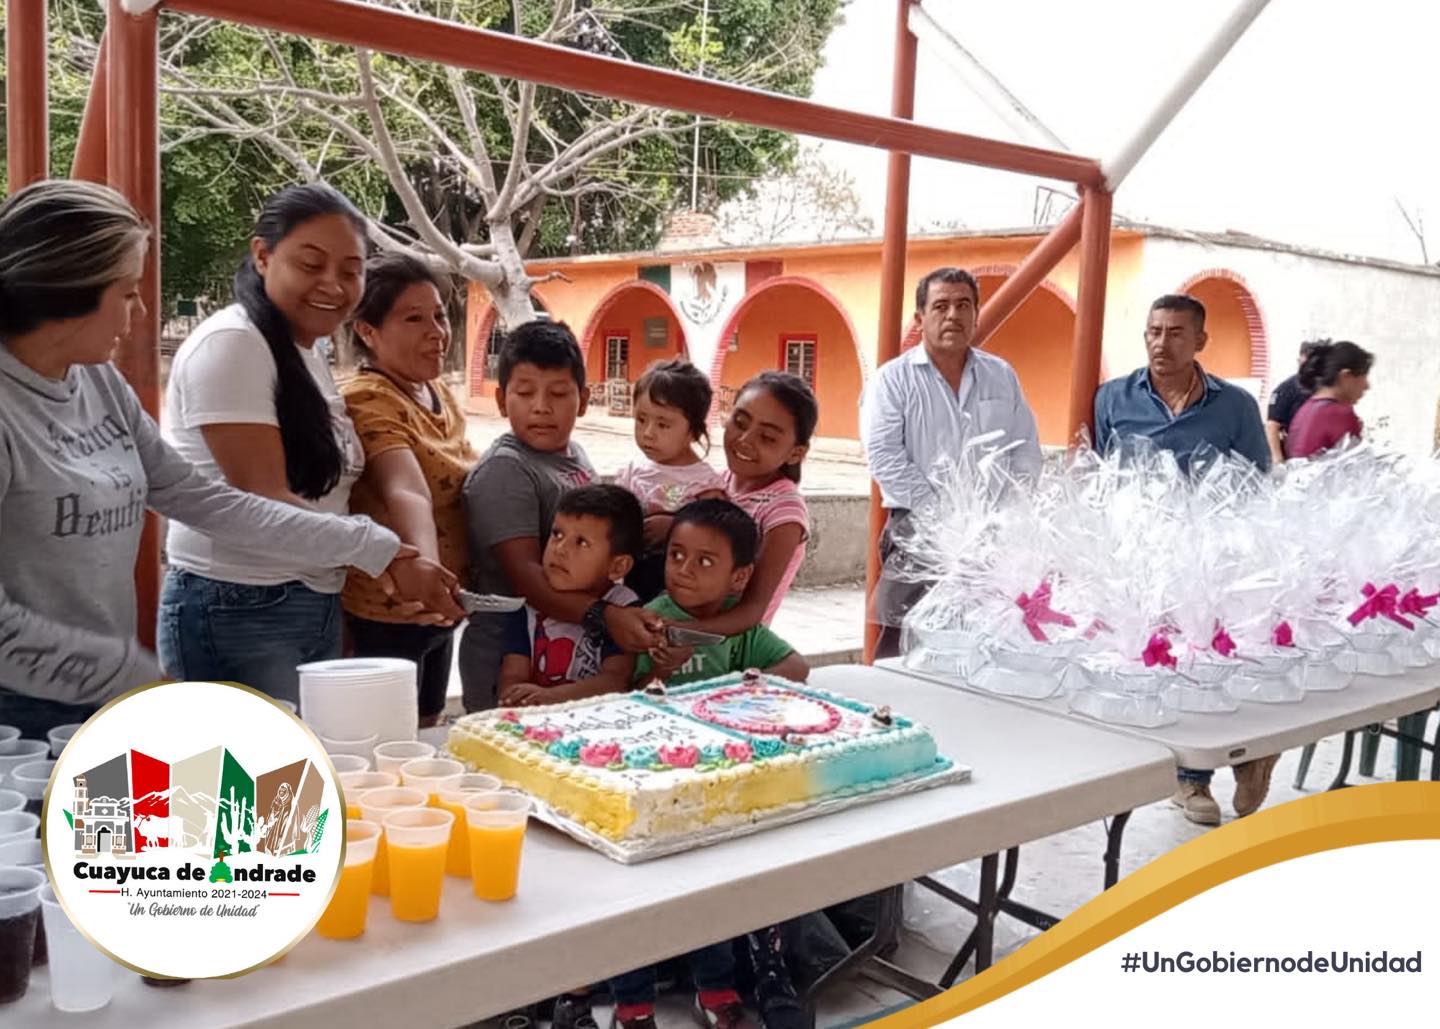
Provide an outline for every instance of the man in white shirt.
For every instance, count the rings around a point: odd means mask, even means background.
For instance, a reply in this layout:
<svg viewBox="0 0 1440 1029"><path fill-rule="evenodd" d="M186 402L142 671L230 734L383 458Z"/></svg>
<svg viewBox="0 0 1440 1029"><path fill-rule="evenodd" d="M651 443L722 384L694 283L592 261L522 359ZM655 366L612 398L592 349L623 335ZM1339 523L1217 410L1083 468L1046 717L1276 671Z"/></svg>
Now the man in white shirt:
<svg viewBox="0 0 1440 1029"><path fill-rule="evenodd" d="M1011 447L1000 460L1001 468L1015 479L1034 480L1042 463L1035 417L1025 399L1016 373L1006 361L973 346L979 306L979 284L967 270L944 266L925 275L917 286L914 320L921 332L921 343L878 369L867 384L861 404L861 434L871 475L879 487L889 519L881 545L882 560L893 550L893 537L904 531L909 515L938 501L938 480L945 463L959 461L965 443L973 437L999 431L994 447ZM877 656L898 654L899 620L924 590L883 580L872 602L872 616L885 625Z"/></svg>

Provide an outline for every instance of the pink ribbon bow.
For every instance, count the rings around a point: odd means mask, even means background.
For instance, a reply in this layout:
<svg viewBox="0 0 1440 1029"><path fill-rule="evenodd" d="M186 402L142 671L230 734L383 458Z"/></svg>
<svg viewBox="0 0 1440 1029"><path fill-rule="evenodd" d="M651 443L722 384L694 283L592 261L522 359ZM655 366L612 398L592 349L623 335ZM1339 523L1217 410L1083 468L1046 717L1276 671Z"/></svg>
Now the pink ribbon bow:
<svg viewBox="0 0 1440 1029"><path fill-rule="evenodd" d="M1050 606L1051 588L1048 579L1041 582L1032 595L1022 592L1014 602L1022 609L1024 625L1036 642L1048 642L1048 637L1043 628L1042 624L1054 624L1072 627L1076 624L1073 617L1057 611Z"/></svg>
<svg viewBox="0 0 1440 1029"><path fill-rule="evenodd" d="M1210 645L1212 650L1224 657L1232 657L1237 648L1234 640L1223 627L1217 624L1216 629Z"/></svg>
<svg viewBox="0 0 1440 1029"><path fill-rule="evenodd" d="M1403 617L1398 608L1400 596L1398 586L1393 583L1379 589L1371 583L1366 583L1361 590L1367 599L1347 616L1351 626L1357 626L1362 622L1372 618L1383 616L1408 629L1414 629L1414 623Z"/></svg>
<svg viewBox="0 0 1440 1029"><path fill-rule="evenodd" d="M1274 629L1272 633L1272 641L1275 646L1280 647L1295 647L1293 629L1288 621L1281 621Z"/></svg>
<svg viewBox="0 0 1440 1029"><path fill-rule="evenodd" d="M1419 592L1418 588L1413 587L1400 598L1398 605L1398 611L1403 614L1415 616L1422 619L1426 618L1430 609L1440 602L1440 593L1427 595Z"/></svg>
<svg viewBox="0 0 1440 1029"><path fill-rule="evenodd" d="M1155 633L1150 639L1142 655L1142 659L1146 667L1153 667L1157 665L1172 668L1177 667L1177 661L1171 651L1171 645L1169 639L1161 633Z"/></svg>

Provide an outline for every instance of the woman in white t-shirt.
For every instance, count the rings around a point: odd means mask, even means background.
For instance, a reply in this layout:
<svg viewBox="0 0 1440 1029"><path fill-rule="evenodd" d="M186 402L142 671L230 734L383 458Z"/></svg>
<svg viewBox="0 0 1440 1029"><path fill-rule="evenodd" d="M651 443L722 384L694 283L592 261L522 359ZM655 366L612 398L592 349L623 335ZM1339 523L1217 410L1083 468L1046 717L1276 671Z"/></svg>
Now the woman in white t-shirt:
<svg viewBox="0 0 1440 1029"><path fill-rule="evenodd" d="M365 220L346 198L325 184L290 186L266 200L234 285L235 303L206 319L177 350L167 387L165 433L174 447L201 470L250 492L328 513L347 513L351 487L364 469L364 452L332 378L320 340L339 330L357 305L364 286ZM162 593L158 632L159 656L166 673L180 678L240 681L281 699L298 699L298 664L340 656L342 568L300 564L265 551L204 536L172 521L167 536L168 566ZM439 590L431 609L450 620L463 614L448 595Z"/></svg>

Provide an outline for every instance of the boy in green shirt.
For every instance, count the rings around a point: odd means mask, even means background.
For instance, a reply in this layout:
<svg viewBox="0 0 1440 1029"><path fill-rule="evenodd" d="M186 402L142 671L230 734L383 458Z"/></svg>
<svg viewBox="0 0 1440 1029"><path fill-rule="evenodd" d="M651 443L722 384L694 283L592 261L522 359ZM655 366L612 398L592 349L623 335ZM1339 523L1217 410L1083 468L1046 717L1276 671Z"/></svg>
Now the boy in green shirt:
<svg viewBox="0 0 1440 1029"><path fill-rule="evenodd" d="M666 591L645 606L671 624L706 619L737 603L753 572L759 546L759 530L750 515L727 499L700 499L683 506L674 515L667 541L664 567ZM637 657L634 682L638 688L657 680L672 686L756 668L795 682L805 682L809 669L804 659L762 623L717 644L700 648L661 646ZM754 1025L745 1015L736 991L733 941L723 941L686 955L698 990L693 1013L706 1029L738 1029ZM784 962L779 925L746 935L745 939L754 973L754 1000L761 1013L761 1025L775 1029L805 1024L802 1008ZM654 1029L655 968L647 966L611 979L616 1029Z"/></svg>
<svg viewBox="0 0 1440 1029"><path fill-rule="evenodd" d="M759 545L759 532L752 518L736 504L724 499L702 499L683 506L674 516L667 542L665 565L666 592L645 606L672 624L707 619L738 602L753 572ZM804 659L763 623L708 647L657 647L637 658L634 684L644 686L655 680L673 686L755 668L798 683L807 680L809 668Z"/></svg>

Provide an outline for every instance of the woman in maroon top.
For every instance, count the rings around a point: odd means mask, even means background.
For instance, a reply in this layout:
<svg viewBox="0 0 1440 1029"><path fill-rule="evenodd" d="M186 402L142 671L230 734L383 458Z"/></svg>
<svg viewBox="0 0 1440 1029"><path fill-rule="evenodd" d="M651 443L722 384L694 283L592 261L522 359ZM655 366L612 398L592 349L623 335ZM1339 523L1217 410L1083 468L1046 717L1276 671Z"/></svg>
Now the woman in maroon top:
<svg viewBox="0 0 1440 1029"><path fill-rule="evenodd" d="M1368 390L1368 375L1374 355L1350 341L1326 342L1317 343L1303 363L1299 375L1301 387L1313 390L1313 395L1300 408L1291 422L1285 442L1287 458L1304 458L1333 447L1347 437L1360 438L1364 427L1353 408Z"/></svg>

